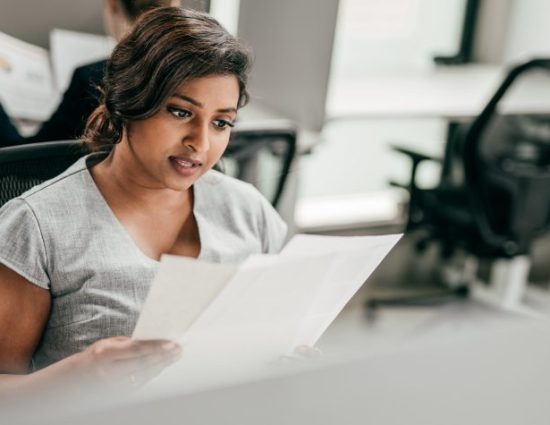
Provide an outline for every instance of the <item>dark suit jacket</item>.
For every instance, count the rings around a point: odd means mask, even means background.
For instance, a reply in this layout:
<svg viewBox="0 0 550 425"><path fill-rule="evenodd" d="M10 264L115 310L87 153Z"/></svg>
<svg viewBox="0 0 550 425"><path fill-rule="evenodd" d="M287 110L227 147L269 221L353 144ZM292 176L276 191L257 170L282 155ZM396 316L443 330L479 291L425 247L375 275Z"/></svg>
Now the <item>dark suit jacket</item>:
<svg viewBox="0 0 550 425"><path fill-rule="evenodd" d="M99 104L100 94L98 87L102 85L107 60L97 62L78 67L73 74L70 84L57 109L48 121L44 122L36 135L26 138L21 136L11 122L0 104L0 147L35 142L74 139L80 137L84 129L87 118Z"/></svg>

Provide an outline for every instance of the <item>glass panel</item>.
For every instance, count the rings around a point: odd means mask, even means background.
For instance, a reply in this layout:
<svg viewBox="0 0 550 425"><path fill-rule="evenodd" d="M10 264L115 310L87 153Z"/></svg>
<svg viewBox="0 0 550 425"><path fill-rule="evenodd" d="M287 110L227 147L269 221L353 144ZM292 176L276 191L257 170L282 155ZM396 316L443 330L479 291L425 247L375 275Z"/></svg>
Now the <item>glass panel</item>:
<svg viewBox="0 0 550 425"><path fill-rule="evenodd" d="M323 131L321 143L301 161L301 178L296 216L304 218L302 212L321 199L332 200L333 205L343 199L376 200L377 204L389 206L383 210L372 203L364 203L363 223L400 220L394 215L401 210L394 206L407 201L406 191L388 186L390 180L407 184L411 167L410 161L405 157L392 151L390 145L395 144L435 156L441 157L445 146L447 122L435 114L419 120L413 116L393 115L389 109L386 116L364 114L360 109L360 90L353 90L370 78L382 75L398 79L423 75L435 67L433 56L453 56L458 52L466 4L466 0L341 0L334 49L330 85L339 89L349 87L359 109L354 115L327 122ZM440 174L440 166L428 163L418 170L419 184L424 187L437 185ZM318 224L317 217L308 217L297 224L307 229L309 219ZM342 211L342 226L349 219ZM420 103L424 93L418 93Z"/></svg>

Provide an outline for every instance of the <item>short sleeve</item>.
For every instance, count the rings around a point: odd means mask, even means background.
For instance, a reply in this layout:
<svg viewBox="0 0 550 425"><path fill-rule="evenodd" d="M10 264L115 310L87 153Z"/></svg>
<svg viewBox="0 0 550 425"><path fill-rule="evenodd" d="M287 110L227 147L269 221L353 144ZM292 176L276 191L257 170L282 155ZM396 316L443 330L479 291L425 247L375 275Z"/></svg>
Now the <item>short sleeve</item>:
<svg viewBox="0 0 550 425"><path fill-rule="evenodd" d="M44 241L36 216L26 201L21 199L14 199L5 204L0 210L0 262L32 283L45 289L49 289L50 283L47 271L47 256Z"/></svg>
<svg viewBox="0 0 550 425"><path fill-rule="evenodd" d="M260 196L261 202L263 226L262 233L263 231L263 252L269 254L274 254L279 252L282 248L285 242L288 228L286 223L282 219L278 213L268 201L262 196Z"/></svg>

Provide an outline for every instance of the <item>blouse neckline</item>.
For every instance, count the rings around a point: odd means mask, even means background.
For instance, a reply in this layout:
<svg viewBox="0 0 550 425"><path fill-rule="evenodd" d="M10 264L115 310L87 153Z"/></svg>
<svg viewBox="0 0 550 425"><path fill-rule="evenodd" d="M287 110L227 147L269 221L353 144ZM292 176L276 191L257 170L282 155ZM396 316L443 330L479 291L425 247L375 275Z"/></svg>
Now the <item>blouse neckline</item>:
<svg viewBox="0 0 550 425"><path fill-rule="evenodd" d="M141 259L146 263L156 266L161 262L152 258L144 253L137 245L126 229L116 216L101 192L93 178L89 169L105 159L106 155L100 153L98 154L90 154L83 158L83 167L86 183L91 187L92 191L98 202L102 206L102 210L117 231L127 242ZM201 259L204 255L205 250L203 245L202 228L202 217L200 213L197 214L200 210L202 196L201 195L200 184L196 184L205 176L201 176L191 187L193 191L193 207L192 212L197 224L200 246L199 254L195 259Z"/></svg>

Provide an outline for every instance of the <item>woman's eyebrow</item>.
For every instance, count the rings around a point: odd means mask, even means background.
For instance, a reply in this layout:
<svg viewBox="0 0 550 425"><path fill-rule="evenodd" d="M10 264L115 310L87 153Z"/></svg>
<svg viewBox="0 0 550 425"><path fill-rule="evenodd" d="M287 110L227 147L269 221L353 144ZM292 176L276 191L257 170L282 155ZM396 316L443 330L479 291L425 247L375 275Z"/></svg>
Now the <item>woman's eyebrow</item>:
<svg viewBox="0 0 550 425"><path fill-rule="evenodd" d="M182 94L176 93L171 97L176 97L191 104L200 108L203 108L204 106L202 103L188 96ZM237 113L237 108L233 107L229 107L227 108L222 108L217 110L218 112L227 113L232 112Z"/></svg>
<svg viewBox="0 0 550 425"><path fill-rule="evenodd" d="M176 93L173 96L192 104L200 108L203 108L204 106L202 103L192 98L182 94Z"/></svg>

